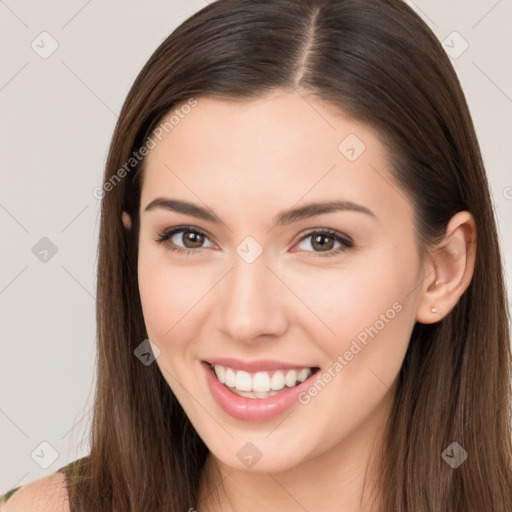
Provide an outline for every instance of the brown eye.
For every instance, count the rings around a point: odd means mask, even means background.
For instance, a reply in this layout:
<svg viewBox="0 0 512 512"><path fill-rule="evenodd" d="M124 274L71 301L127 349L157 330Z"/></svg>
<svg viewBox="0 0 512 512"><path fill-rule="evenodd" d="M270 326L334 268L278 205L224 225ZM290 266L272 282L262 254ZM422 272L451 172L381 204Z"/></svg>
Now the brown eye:
<svg viewBox="0 0 512 512"><path fill-rule="evenodd" d="M335 241L333 237L320 234L316 234L318 235L312 236L311 245L315 248L321 251L327 251L332 249L335 243Z"/></svg>
<svg viewBox="0 0 512 512"><path fill-rule="evenodd" d="M161 233L155 241L159 243L163 243L169 250L180 253L187 253L187 255L195 253L199 253L201 249L208 247L203 245L205 241L210 239L207 235L201 231L195 228L186 226L181 226L169 229L168 229Z"/></svg>
<svg viewBox="0 0 512 512"><path fill-rule="evenodd" d="M186 248L192 249L201 247L201 246L204 241L205 237L200 233L192 231L183 231L182 240Z"/></svg>
<svg viewBox="0 0 512 512"><path fill-rule="evenodd" d="M299 245L302 244L301 250L312 253L316 256L333 256L353 247L353 242L349 237L345 237L333 230L325 230L325 229L310 232L301 238ZM312 247L313 251L307 249L307 246ZM340 244L336 248L336 243ZM309 238L310 242L306 242Z"/></svg>

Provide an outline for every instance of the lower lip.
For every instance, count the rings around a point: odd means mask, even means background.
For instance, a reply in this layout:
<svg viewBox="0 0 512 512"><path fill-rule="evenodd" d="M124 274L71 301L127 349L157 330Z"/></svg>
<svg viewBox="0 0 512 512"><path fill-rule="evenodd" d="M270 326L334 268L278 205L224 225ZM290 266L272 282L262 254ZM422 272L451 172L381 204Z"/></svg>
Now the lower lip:
<svg viewBox="0 0 512 512"><path fill-rule="evenodd" d="M309 388L319 372L318 371L311 375L306 380L294 387L287 389L267 398L261 399L253 399L240 396L232 392L223 384L218 380L213 370L209 364L205 362L201 362L206 374L207 382L214 399L221 409L233 418L248 422L260 422L272 419L278 416L289 409L298 402L298 395Z"/></svg>

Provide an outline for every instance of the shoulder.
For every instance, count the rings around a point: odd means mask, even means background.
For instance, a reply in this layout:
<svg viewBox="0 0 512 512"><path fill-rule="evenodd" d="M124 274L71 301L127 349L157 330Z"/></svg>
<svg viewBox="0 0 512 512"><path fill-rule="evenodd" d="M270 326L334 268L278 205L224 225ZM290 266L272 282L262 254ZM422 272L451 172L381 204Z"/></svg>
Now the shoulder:
<svg viewBox="0 0 512 512"><path fill-rule="evenodd" d="M12 489L0 497L0 512L31 512L36 510L40 512L69 512L69 506L66 475L59 471L55 472L16 488Z"/></svg>

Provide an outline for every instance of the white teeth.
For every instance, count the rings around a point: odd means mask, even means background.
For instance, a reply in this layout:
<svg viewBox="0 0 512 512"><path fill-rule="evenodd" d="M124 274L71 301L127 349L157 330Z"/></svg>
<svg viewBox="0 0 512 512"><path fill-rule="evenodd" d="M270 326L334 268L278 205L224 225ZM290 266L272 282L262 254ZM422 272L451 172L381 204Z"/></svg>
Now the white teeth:
<svg viewBox="0 0 512 512"><path fill-rule="evenodd" d="M310 369L308 369L304 368L298 372L297 378L299 382L302 382L308 378L311 372L310 373Z"/></svg>
<svg viewBox="0 0 512 512"><path fill-rule="evenodd" d="M231 388L235 393L252 398L266 398L281 390L286 386L290 388L307 379L312 373L311 368L304 368L297 370L293 369L285 370L286 369L270 372L264 371L260 371L253 374L245 371L237 371L231 368L215 364L213 367L215 374L220 382Z"/></svg>
<svg viewBox="0 0 512 512"><path fill-rule="evenodd" d="M234 371L230 368L226 368L225 375L225 382L226 386L231 387L235 387L235 382L236 376Z"/></svg>
<svg viewBox="0 0 512 512"><path fill-rule="evenodd" d="M285 385L285 379L282 371L276 371L272 377L271 379L270 388L273 390L281 390Z"/></svg>
<svg viewBox="0 0 512 512"><path fill-rule="evenodd" d="M226 381L226 371L224 367L219 365L216 365L214 368L216 375L219 381L224 384Z"/></svg>
<svg viewBox="0 0 512 512"><path fill-rule="evenodd" d="M235 388L234 387L231 391L240 396L242 396L248 398L253 398L262 399L267 398L274 395L278 393L278 391L262 392L247 392L239 391Z"/></svg>
<svg viewBox="0 0 512 512"><path fill-rule="evenodd" d="M270 378L268 372L257 372L254 376L252 382L252 390L256 392L266 392L270 390Z"/></svg>
<svg viewBox="0 0 512 512"><path fill-rule="evenodd" d="M235 387L240 391L252 391L252 382L251 375L248 373L244 371L238 371L236 374Z"/></svg>
<svg viewBox="0 0 512 512"><path fill-rule="evenodd" d="M297 371L292 369L290 370L288 370L288 371L285 378L285 383L288 387L292 387L296 384L297 380Z"/></svg>

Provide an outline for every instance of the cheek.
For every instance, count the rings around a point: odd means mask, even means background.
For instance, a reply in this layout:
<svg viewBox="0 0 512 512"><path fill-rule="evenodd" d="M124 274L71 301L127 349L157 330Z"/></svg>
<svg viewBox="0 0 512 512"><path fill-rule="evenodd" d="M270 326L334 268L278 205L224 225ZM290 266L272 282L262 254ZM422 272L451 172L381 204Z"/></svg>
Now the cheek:
<svg viewBox="0 0 512 512"><path fill-rule="evenodd" d="M405 249L401 254L394 249L375 253L357 261L329 272L315 273L314 279L296 277L298 295L308 298L305 301L313 314L304 315L304 325L329 357L333 361L348 351L346 359L363 361L370 357L378 361L401 358L407 346L411 330L415 322L415 294L411 293L417 285L418 262Z"/></svg>
<svg viewBox="0 0 512 512"><path fill-rule="evenodd" d="M393 386L401 367L415 322L415 296L412 292L417 282L417 269L415 262L394 252L388 259L383 253L377 257L373 256L367 264L338 272L335 279L315 281L317 293L309 296L311 309L318 313L322 320L335 334L322 327L320 332L328 334L320 336L318 319L314 318L303 325L327 356L318 382L312 385L299 399L313 417L319 417L329 411L333 419L318 436L324 438L337 438L358 428L369 414L377 414L384 402L391 399Z"/></svg>
<svg viewBox="0 0 512 512"><path fill-rule="evenodd" d="M186 260L182 263L170 258L168 253L161 247L144 246L139 248L138 273L139 290L144 320L148 336L161 349L164 360L180 353L185 357L193 357L193 352L207 318L213 296L211 292L221 275L213 269L200 264L196 265Z"/></svg>
<svg viewBox="0 0 512 512"><path fill-rule="evenodd" d="M186 319L186 314L193 303L197 301L198 291L188 276L191 271L176 267L171 268L165 256L165 251L160 248L146 247L140 247L139 251L138 272L138 279L140 296L144 319L148 336L158 344L162 344L171 337L179 341L174 335L177 328L182 326Z"/></svg>

